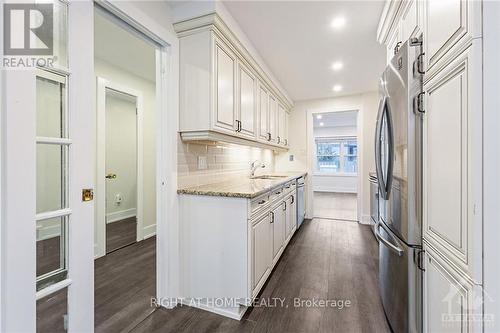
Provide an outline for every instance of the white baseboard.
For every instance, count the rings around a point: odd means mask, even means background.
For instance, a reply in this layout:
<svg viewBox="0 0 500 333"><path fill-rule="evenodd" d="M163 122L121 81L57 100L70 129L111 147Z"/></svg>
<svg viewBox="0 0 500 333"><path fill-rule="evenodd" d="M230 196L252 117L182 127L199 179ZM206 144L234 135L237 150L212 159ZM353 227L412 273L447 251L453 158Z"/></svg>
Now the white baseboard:
<svg viewBox="0 0 500 333"><path fill-rule="evenodd" d="M56 223L55 225L46 226L39 228L37 228L37 241L45 240L48 239L60 236L61 227L60 223Z"/></svg>
<svg viewBox="0 0 500 333"><path fill-rule="evenodd" d="M156 235L156 224L152 224L154 225L150 225L143 228L143 239L146 239L151 237L155 235Z"/></svg>
<svg viewBox="0 0 500 333"><path fill-rule="evenodd" d="M107 214L106 215L106 223L111 223L135 216L136 216L136 208L131 208L129 209L115 212Z"/></svg>
<svg viewBox="0 0 500 333"><path fill-rule="evenodd" d="M198 301L193 300L188 302L187 305L197 308L223 316L240 321L244 315L248 307L244 306L240 306L236 308L232 307L219 307L205 304L204 302Z"/></svg>

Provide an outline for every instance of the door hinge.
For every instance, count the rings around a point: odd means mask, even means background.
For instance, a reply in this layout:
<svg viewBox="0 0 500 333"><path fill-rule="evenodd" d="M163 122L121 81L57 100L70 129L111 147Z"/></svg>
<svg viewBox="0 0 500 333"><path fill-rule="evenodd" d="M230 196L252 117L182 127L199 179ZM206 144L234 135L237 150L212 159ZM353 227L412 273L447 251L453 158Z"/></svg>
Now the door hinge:
<svg viewBox="0 0 500 333"><path fill-rule="evenodd" d="M424 114L425 112L425 106L424 108L425 102L425 92L421 92L416 96L414 98L414 113L417 114Z"/></svg>

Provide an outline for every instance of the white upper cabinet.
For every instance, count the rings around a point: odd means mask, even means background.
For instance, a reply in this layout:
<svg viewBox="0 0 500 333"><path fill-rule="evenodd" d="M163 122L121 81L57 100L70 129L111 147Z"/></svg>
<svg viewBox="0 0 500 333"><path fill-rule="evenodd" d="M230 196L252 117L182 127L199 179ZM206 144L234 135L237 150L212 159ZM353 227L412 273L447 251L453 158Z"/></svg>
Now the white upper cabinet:
<svg viewBox="0 0 500 333"><path fill-rule="evenodd" d="M261 84L259 84L259 107L258 111L259 127L259 137L258 135L259 140L267 142L271 140L270 134L269 121L269 94L266 88Z"/></svg>
<svg viewBox="0 0 500 333"><path fill-rule="evenodd" d="M284 108L281 104L278 104L278 115L277 113L278 119L278 143L281 145L285 145L286 140L285 136L285 124L286 118L285 114L286 112Z"/></svg>
<svg viewBox="0 0 500 333"><path fill-rule="evenodd" d="M214 126L232 133L238 130L238 126L236 120L237 115L235 105L235 78L236 58L234 54L222 44L217 41L215 43L215 83L216 96L214 113L215 122Z"/></svg>
<svg viewBox="0 0 500 333"><path fill-rule="evenodd" d="M237 119L237 131L243 134L255 139L256 135L256 121L257 117L256 110L256 79L249 69L240 61L238 67L239 81L239 93L238 97L239 105L239 111Z"/></svg>
<svg viewBox="0 0 500 333"><path fill-rule="evenodd" d="M278 102L285 111L292 107L292 102L280 91L236 37L215 13L176 23L174 27L179 36L180 92L179 131L183 141L220 141L282 150L288 147L282 143L278 144L278 136L283 140L283 133L279 134L278 115ZM287 128L286 124L282 124L282 128Z"/></svg>
<svg viewBox="0 0 500 333"><path fill-rule="evenodd" d="M473 0L430 0L425 2L426 10L426 22L424 44L425 49L427 70L430 71L438 70L436 63L442 59L442 65L453 59L456 55L469 46L473 37L479 37L481 24L480 19L481 15L476 13L480 12L481 2Z"/></svg>
<svg viewBox="0 0 500 333"><path fill-rule="evenodd" d="M289 132L290 118L290 114L287 112L285 112L285 144L288 148L289 144Z"/></svg>
<svg viewBox="0 0 500 333"><path fill-rule="evenodd" d="M271 141L273 143L278 144L278 104L274 96L270 94L269 99L269 129Z"/></svg>

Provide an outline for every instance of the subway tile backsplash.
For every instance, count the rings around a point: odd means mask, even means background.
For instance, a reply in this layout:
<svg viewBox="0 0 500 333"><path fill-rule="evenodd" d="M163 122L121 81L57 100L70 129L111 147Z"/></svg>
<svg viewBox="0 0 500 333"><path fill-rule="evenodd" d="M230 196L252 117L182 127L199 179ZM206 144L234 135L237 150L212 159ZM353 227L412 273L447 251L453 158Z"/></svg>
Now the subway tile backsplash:
<svg viewBox="0 0 500 333"><path fill-rule="evenodd" d="M248 177L250 174L250 166L253 160L258 160L264 163L267 167L257 169L256 175L274 172L275 163L273 150L245 146L218 142L211 143L199 142L183 142L179 138L178 143L178 184L179 188L201 185L230 180L241 177ZM198 169L198 157L206 158L206 169Z"/></svg>

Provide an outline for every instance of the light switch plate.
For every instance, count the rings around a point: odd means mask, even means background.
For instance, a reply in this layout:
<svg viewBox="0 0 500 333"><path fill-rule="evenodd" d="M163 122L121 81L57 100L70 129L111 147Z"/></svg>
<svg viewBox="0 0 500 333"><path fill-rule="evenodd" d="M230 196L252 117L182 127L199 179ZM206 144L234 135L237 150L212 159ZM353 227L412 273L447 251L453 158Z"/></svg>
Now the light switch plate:
<svg viewBox="0 0 500 333"><path fill-rule="evenodd" d="M207 157L205 156L198 156L198 168L199 170L203 170L207 169Z"/></svg>
<svg viewBox="0 0 500 333"><path fill-rule="evenodd" d="M289 160L290 162L294 161L294 155L289 155Z"/></svg>

